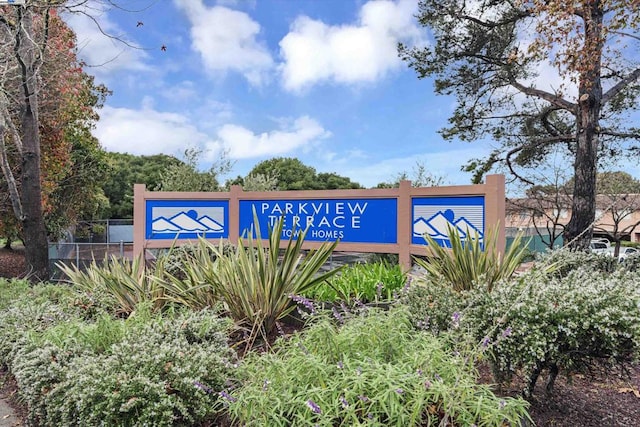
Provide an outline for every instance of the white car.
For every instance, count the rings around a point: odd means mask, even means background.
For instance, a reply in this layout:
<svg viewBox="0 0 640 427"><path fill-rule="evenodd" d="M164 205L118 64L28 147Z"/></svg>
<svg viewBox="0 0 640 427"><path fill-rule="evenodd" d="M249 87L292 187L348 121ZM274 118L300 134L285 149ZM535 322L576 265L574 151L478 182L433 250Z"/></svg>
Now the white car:
<svg viewBox="0 0 640 427"><path fill-rule="evenodd" d="M591 252L601 254L612 254L610 243L598 240L592 240L590 243L589 247L591 251Z"/></svg>
<svg viewBox="0 0 640 427"><path fill-rule="evenodd" d="M618 257L619 261L623 261L626 258L633 255L640 254L640 250L636 248L632 247L621 247L619 251L619 253Z"/></svg>

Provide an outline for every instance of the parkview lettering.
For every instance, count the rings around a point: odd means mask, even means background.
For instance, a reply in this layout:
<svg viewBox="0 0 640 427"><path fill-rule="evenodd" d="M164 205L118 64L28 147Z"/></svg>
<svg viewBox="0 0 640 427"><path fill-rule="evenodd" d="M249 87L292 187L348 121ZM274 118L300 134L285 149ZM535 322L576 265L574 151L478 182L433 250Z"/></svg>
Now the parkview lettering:
<svg viewBox="0 0 640 427"><path fill-rule="evenodd" d="M260 205L260 213L267 218L272 227L282 216L284 221L283 228L283 237L290 237L294 232L298 233L306 228L308 237L328 239L344 239L344 228L359 229L361 226L361 219L368 207L368 201L304 201L268 202L264 201Z"/></svg>
<svg viewBox="0 0 640 427"><path fill-rule="evenodd" d="M283 220L282 238L289 239L306 230L306 240L316 241L339 240L343 242L366 243L397 243L397 200L392 198L375 198L323 199L314 199L240 200L239 226L242 234L254 228L254 213L260 225L261 236L266 236L271 228L281 219Z"/></svg>

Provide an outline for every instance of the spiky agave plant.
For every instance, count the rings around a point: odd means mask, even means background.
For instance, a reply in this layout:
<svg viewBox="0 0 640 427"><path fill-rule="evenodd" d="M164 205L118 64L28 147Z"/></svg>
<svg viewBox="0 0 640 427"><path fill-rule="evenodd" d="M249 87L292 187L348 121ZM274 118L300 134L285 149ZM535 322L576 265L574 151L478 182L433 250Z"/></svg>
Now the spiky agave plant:
<svg viewBox="0 0 640 427"><path fill-rule="evenodd" d="M253 338L258 334L268 335L274 328L276 323L295 308L290 297L304 294L337 273L338 269L320 272L321 268L328 259L339 241L321 243L319 247L305 255L302 248L306 235L306 230L292 234L281 253L281 239L284 221L282 217L269 231L268 248L264 247L257 216L254 211L254 219L255 239L252 234L240 239L236 248L231 254L218 253L217 274L214 279L214 286L224 302L231 316L236 320L244 323L254 331ZM214 245L212 250L219 251Z"/></svg>
<svg viewBox="0 0 640 427"><path fill-rule="evenodd" d="M501 250L497 245L498 228L491 229L482 240L477 231L473 233L467 233L467 238L463 239L457 229L450 227L448 231L448 236L452 246L448 248L441 247L428 233L424 235L427 245L427 255L425 259L416 258L416 263L425 269L428 275L436 278L450 285L457 291L470 290L476 286L485 285L490 293L499 280L510 278L522 261L527 252L527 246L522 244L522 236L517 236L508 250Z"/></svg>

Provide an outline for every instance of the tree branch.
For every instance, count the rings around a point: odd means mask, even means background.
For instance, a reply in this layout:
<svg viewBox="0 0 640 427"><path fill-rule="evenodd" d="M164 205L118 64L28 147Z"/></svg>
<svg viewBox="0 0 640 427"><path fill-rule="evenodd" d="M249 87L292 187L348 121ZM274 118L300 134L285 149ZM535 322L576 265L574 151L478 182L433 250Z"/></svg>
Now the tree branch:
<svg viewBox="0 0 640 427"><path fill-rule="evenodd" d="M619 93L624 89L631 83L639 79L640 79L640 68L637 68L624 78L608 90L602 97L602 105L606 104Z"/></svg>
<svg viewBox="0 0 640 427"><path fill-rule="evenodd" d="M575 115L577 108L577 104L568 101L558 96L548 92L538 89L530 87L525 86L517 81L515 78L509 78L510 84L521 92L527 95L533 96L547 101L557 107L568 111Z"/></svg>

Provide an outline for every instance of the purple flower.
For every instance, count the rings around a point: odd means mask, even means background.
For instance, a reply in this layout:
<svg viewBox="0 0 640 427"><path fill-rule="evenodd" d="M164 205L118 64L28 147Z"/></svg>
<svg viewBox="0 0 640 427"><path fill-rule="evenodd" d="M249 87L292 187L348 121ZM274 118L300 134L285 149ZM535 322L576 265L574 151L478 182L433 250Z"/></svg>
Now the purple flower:
<svg viewBox="0 0 640 427"><path fill-rule="evenodd" d="M422 376L423 372L422 370L418 368L416 371L416 373L418 376Z"/></svg>
<svg viewBox="0 0 640 427"><path fill-rule="evenodd" d="M285 336L286 335L284 330L280 322L276 322L275 325L279 335L281 336Z"/></svg>
<svg viewBox="0 0 640 427"><path fill-rule="evenodd" d="M457 328L459 325L459 321L461 316L459 312L455 311L452 316L452 320L454 328Z"/></svg>
<svg viewBox="0 0 640 427"><path fill-rule="evenodd" d="M308 400L307 400L306 404L310 409L313 412L317 414L321 414L322 412L321 408L312 400L310 399Z"/></svg>
<svg viewBox="0 0 640 427"><path fill-rule="evenodd" d="M512 328L509 326L502 332L501 337L504 338L509 337L512 333Z"/></svg>
<svg viewBox="0 0 640 427"><path fill-rule="evenodd" d="M369 398L368 397L363 395L360 395L358 396L359 400L360 400L365 403L369 402Z"/></svg>
<svg viewBox="0 0 640 427"><path fill-rule="evenodd" d="M405 285L404 286L402 289L402 293L405 294L407 293L410 287L412 281L412 277L410 276L409 276L406 281Z"/></svg>
<svg viewBox="0 0 640 427"><path fill-rule="evenodd" d="M199 389L209 394L210 394L214 391L211 388L205 385L198 381L194 381L194 386Z"/></svg>
<svg viewBox="0 0 640 427"><path fill-rule="evenodd" d="M500 410L501 409L502 409L506 406L506 402L505 400L501 400L499 403Z"/></svg>
<svg viewBox="0 0 640 427"><path fill-rule="evenodd" d="M343 408L347 408L349 405L348 401L343 397L345 396L340 396L340 401L343 407Z"/></svg>
<svg viewBox="0 0 640 427"><path fill-rule="evenodd" d="M232 403L236 402L237 400L236 398L232 396L227 392L223 390L219 392L219 396L228 401Z"/></svg>
<svg viewBox="0 0 640 427"><path fill-rule="evenodd" d="M340 369L343 369L344 367L343 363L342 361L338 361L337 363L337 367Z"/></svg>
<svg viewBox="0 0 640 427"><path fill-rule="evenodd" d="M424 383L425 389L429 389L431 386L431 382L427 380Z"/></svg>
<svg viewBox="0 0 640 427"><path fill-rule="evenodd" d="M405 391L401 388L398 388L394 391L399 394L403 394L404 392Z"/></svg>
<svg viewBox="0 0 640 427"><path fill-rule="evenodd" d="M435 375L434 373L434 379L438 381L442 381L442 377L440 376L436 373Z"/></svg>
<svg viewBox="0 0 640 427"><path fill-rule="evenodd" d="M302 304L311 314L315 314L316 311L313 302L303 296L293 295L294 294L288 296L294 301L294 302Z"/></svg>
<svg viewBox="0 0 640 427"><path fill-rule="evenodd" d="M481 344L483 348L487 348L491 341L490 337L488 336L486 336L482 339Z"/></svg>
<svg viewBox="0 0 640 427"><path fill-rule="evenodd" d="M268 386L271 382L270 381L265 379L263 383L263 385L262 390L265 391L267 390Z"/></svg>
<svg viewBox="0 0 640 427"><path fill-rule="evenodd" d="M333 315L335 319L339 321L340 323L344 323L344 319L343 317L335 307L333 307L332 310Z"/></svg>

